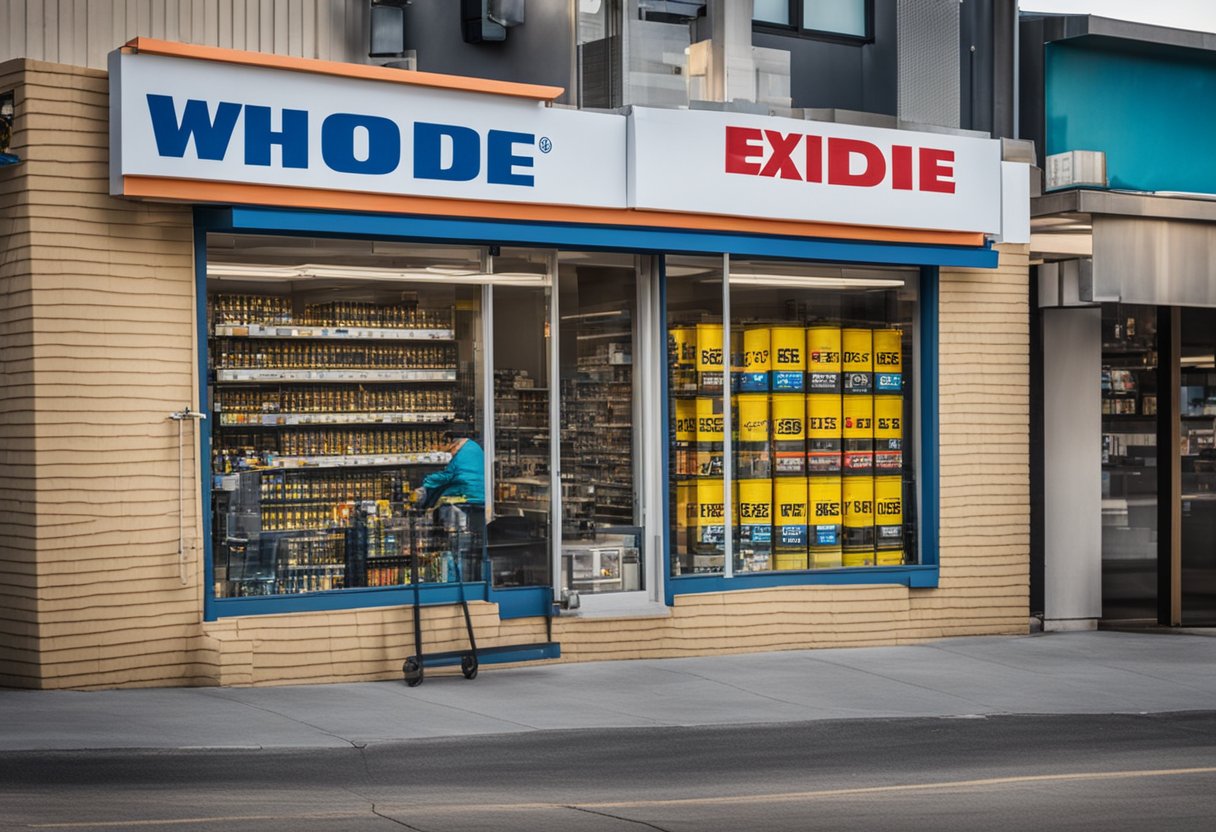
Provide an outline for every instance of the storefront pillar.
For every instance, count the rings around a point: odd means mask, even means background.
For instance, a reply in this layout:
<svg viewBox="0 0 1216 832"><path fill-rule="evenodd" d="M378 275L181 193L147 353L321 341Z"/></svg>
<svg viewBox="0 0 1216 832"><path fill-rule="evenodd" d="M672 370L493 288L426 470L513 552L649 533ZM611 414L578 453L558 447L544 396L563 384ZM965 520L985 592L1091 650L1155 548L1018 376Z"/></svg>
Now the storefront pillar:
<svg viewBox="0 0 1216 832"><path fill-rule="evenodd" d="M1101 350L1101 311L1097 308L1043 309L1042 323L1044 362L1043 385L1044 414L1045 592L1044 628L1050 630L1094 629L1102 613L1101 506L1101 421L1100 404Z"/></svg>

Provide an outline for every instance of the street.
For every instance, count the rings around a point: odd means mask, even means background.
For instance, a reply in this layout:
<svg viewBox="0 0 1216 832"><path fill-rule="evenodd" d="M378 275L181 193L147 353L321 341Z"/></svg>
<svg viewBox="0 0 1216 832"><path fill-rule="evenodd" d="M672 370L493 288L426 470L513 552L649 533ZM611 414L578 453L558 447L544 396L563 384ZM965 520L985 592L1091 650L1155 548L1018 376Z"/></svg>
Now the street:
<svg viewBox="0 0 1216 832"><path fill-rule="evenodd" d="M301 750L11 751L0 760L0 805L3 829L290 830L564 830L896 830L1110 829L1209 830L1216 812L1216 714L1207 711L1156 714L975 716L967 718L868 719L751 725L544 731Z"/></svg>

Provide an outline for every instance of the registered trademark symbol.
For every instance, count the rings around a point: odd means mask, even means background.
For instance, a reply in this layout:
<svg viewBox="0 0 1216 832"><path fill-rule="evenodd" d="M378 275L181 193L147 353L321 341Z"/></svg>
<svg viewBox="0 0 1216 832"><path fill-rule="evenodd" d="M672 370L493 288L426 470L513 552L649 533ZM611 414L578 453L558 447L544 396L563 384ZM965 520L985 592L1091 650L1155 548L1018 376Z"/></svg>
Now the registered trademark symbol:
<svg viewBox="0 0 1216 832"><path fill-rule="evenodd" d="M548 154L553 149L553 142L547 137L542 137L539 142L539 148L542 153Z"/></svg>

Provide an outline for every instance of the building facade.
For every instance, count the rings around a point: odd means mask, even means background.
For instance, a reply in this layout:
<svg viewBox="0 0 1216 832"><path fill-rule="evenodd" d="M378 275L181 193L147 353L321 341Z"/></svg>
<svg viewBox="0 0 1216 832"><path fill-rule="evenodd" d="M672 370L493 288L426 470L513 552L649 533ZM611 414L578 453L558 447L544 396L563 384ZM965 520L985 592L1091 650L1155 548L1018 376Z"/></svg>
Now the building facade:
<svg viewBox="0 0 1216 832"><path fill-rule="evenodd" d="M1022 124L1042 152L1048 189L1033 202L1033 258L1042 261L1035 284L1035 390L1042 390L1035 459L1044 486L1035 510L1036 609L1043 609L1048 627L1088 628L1103 620L1125 624L1208 625L1216 622L1216 560L1213 556L1211 344L1214 273L1210 254L1216 169L1204 147L1211 130L1209 107L1194 104L1209 99L1213 81L1211 35L1084 16L1028 16L1022 23Z"/></svg>
<svg viewBox="0 0 1216 832"><path fill-rule="evenodd" d="M746 4L533 4L500 43L466 43L454 5L417 3L405 10L401 60L454 74L376 66L365 57L367 4L204 4L189 20L154 2L111 17L111 43L96 46L97 20L56 19L64 35L0 63L0 94L12 92L11 164L0 169L5 337L5 485L0 671L5 684L46 688L189 684L262 684L391 678L399 674L420 616L427 651L459 649L467 636L457 597L468 597L479 646L558 644L563 661L903 642L954 634L1026 632L1029 558L1029 295L1026 209L1031 171L1024 149L998 138L1010 95L996 95L1000 48L963 85L960 58L972 29L998 40L1001 4L948 4L959 39L927 73L958 83L958 98L930 101L900 62L925 31L903 4L862 4L840 17ZM407 507L408 493L451 461L441 435L452 428L484 446L488 558L468 560ZM849 48L857 56L856 97L807 84L797 56ZM519 49L542 36L550 53Z"/></svg>

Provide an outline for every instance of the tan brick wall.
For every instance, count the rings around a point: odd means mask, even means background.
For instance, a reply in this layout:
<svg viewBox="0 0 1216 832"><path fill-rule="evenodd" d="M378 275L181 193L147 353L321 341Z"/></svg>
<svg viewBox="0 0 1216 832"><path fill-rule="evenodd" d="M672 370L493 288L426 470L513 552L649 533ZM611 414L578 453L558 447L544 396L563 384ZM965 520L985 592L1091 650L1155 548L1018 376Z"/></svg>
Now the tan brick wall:
<svg viewBox="0 0 1216 832"><path fill-rule="evenodd" d="M195 358L191 211L188 207L138 204L108 197L108 81L102 72L31 61L14 61L0 71L16 89L21 163L0 181L12 201L5 220L13 231L3 242L4 301L23 327L27 361L5 377L7 456L19 449L27 465L5 484L22 483L22 499L4 502L5 547L20 543L36 553L36 569L25 559L5 587L22 587L23 595L4 604L4 622L33 604L38 626L25 637L40 659L35 673L1 653L2 673L11 683L49 687L182 684L198 680L194 667L201 609L195 441L191 424L184 433L186 582L178 559L178 428L166 415L197 400L193 388Z"/></svg>
<svg viewBox="0 0 1216 832"><path fill-rule="evenodd" d="M33 685L38 678L37 631L37 578L35 566L36 536L34 448L34 375L30 225L22 207L29 171L25 165L0 167L0 685ZM18 99L11 151L23 157L28 155L28 122ZM20 94L22 75L20 66L0 63L0 92L17 89Z"/></svg>
<svg viewBox="0 0 1216 832"><path fill-rule="evenodd" d="M196 399L191 217L188 207L127 202L107 196L107 87L104 73L35 62L0 64L0 89L18 88L16 143L25 163L0 172L0 441L0 490L0 684L77 688L177 684L265 684L396 678L413 641L408 607L228 619L202 625L195 435L186 425L185 586L178 562L177 427L165 416ZM1026 632L1028 598L1028 334L1027 255L1024 247L1008 247L997 271L950 270L941 275L941 586L917 591L898 586L798 587L680 596L668 616L645 618L560 618L553 625L566 661L898 643L947 635ZM542 640L543 620L499 621L495 605L478 603L473 608L480 643L488 645ZM456 607L426 608L427 650L456 648L464 642Z"/></svg>

